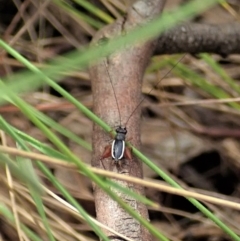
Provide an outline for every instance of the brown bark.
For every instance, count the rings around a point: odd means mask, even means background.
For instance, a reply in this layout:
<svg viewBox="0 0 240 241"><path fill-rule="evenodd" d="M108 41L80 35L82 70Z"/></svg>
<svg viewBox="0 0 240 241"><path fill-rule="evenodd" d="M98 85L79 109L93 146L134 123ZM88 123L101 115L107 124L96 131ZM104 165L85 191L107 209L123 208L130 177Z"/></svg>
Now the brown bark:
<svg viewBox="0 0 240 241"><path fill-rule="evenodd" d="M195 54L204 52L220 54L224 57L230 54L236 53L240 53L240 26L239 22L234 22L218 25L210 24L184 23L164 32L159 38L158 41L157 46L155 50L155 54L162 54L185 53L190 53Z"/></svg>
<svg viewBox="0 0 240 241"><path fill-rule="evenodd" d="M144 71L155 47L157 41L149 41L149 42L126 48L124 51L117 52L90 68L90 74L92 82L94 112L111 126L115 127L120 124L119 115L116 101L107 72L104 62L107 63L107 67L111 77L116 95L122 121L121 124L124 124L140 101L141 95L141 83ZM98 187L94 185L95 200L97 217L99 221L132 239L140 241L142 240L146 241L151 240L151 236L148 231L144 228ZM114 24L105 28L98 33L94 40L95 42L103 38L108 38L126 33L136 26L143 24L160 14L166 1L162 0L147 0L145 1L138 1L130 7L126 18L117 20ZM110 143L106 141L109 137L109 133L105 133L100 127L94 125L93 138L93 152L92 165L96 167L102 168L99 160L104 150L104 147ZM142 178L142 164L135 157L130 164L128 159L120 162L123 163L122 168L117 168L111 165L111 158L103 159L104 165L107 169L120 172L124 170L125 175L131 175ZM131 138L131 143L138 148L140 148L140 108L138 108L127 124L128 133L126 137ZM119 196L144 218L148 220L148 212L146 206L140 203L133 198L117 192ZM126 182L114 180L119 184L130 188L140 194L144 195L144 189L139 186L130 184ZM113 240L122 240L114 236L110 232L105 230L106 235Z"/></svg>

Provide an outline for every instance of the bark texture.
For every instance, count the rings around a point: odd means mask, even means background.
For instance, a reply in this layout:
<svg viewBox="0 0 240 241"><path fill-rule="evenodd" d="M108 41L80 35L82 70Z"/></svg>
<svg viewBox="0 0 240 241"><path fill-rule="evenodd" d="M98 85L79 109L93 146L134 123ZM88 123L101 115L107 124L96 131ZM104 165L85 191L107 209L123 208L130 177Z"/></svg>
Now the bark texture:
<svg viewBox="0 0 240 241"><path fill-rule="evenodd" d="M90 67L90 74L92 83L94 112L110 125L114 128L120 124L124 125L128 118L139 103L141 98L141 82L145 68L156 46L156 40L151 41L127 48L123 51L115 53L94 66ZM114 201L99 188L94 185L95 200L97 217L99 221L134 240L143 241L151 240L151 236L147 230L143 228L140 224L127 213ZM103 38L109 38L123 34L131 30L131 29L148 21L160 14L163 8L165 1L161 0L147 0L145 1L137 1L130 7L125 19L119 19L113 24L101 30L94 39L95 42ZM99 160L109 139L109 133L105 133L101 128L95 125L93 133L93 151L92 166L102 168L101 164ZM126 175L131 175L142 178L142 164L135 157L131 163L127 160L123 160L121 169L111 165L111 158L103 160L105 168L110 170L120 172ZM128 133L126 137L131 138L131 143L138 148L140 148L140 108L138 108L127 124ZM133 198L120 193L117 194L144 218L148 220L148 212L146 207ZM115 180L119 184L130 188L140 194L144 195L144 190L142 187L124 182ZM105 230L107 236L114 240L122 240L111 233ZM112 80L117 100L115 98L114 94L106 68L106 64ZM121 118L121 124L120 122L117 104L118 102Z"/></svg>
<svg viewBox="0 0 240 241"><path fill-rule="evenodd" d="M190 53L195 54L205 52L211 53L215 53L221 55L225 57L230 54L236 53L240 53L240 26L239 22L234 22L218 25L208 24L186 23L181 24L173 28L174 29L166 30L158 39L157 46L155 50L155 54L162 54L185 53Z"/></svg>

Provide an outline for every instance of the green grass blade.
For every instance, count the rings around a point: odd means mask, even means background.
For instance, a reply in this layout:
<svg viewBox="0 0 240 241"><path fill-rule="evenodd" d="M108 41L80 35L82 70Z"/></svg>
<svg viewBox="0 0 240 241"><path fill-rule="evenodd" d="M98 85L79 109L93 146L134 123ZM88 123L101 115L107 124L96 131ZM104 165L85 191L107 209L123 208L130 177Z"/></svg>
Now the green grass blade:
<svg viewBox="0 0 240 241"><path fill-rule="evenodd" d="M74 0L74 1L87 10L91 13L92 13L96 16L98 17L106 23L112 23L114 19L109 15L92 4L88 1L84 0Z"/></svg>
<svg viewBox="0 0 240 241"><path fill-rule="evenodd" d="M113 181L109 180L111 179L106 179L108 185L112 187L110 188L115 188L123 193L128 195L128 196L132 197L138 201L146 205L151 206L155 206L155 207L157 206L154 202L142 195L138 194L130 189L128 188L126 188Z"/></svg>
<svg viewBox="0 0 240 241"><path fill-rule="evenodd" d="M231 96L223 90L220 88L210 83L206 80L183 64L179 63L175 69L173 71L186 80L193 85L198 87L214 97L219 98L217 99L231 98ZM228 105L236 109L240 109L240 105L237 103L228 103ZM173 66L175 64L174 62L170 60L170 62Z"/></svg>
<svg viewBox="0 0 240 241"><path fill-rule="evenodd" d="M66 12L70 15L69 16L73 17L78 20L78 19L85 23L86 23L97 29L99 29L103 27L105 25L99 21L96 21L95 19L84 13L79 11L76 9L70 4L66 1L58 0L52 0L52 1Z"/></svg>
<svg viewBox="0 0 240 241"><path fill-rule="evenodd" d="M40 120L47 125L61 134L66 137L67 137L86 149L87 150L91 151L92 149L90 144L77 136L66 128L56 122L44 114L26 103L25 103L32 112L33 116L34 115Z"/></svg>
<svg viewBox="0 0 240 241"><path fill-rule="evenodd" d="M216 73L235 91L239 94L240 94L240 86L231 78L229 76L221 66L208 54L204 53L205 54L200 54L200 56L215 72Z"/></svg>
<svg viewBox="0 0 240 241"><path fill-rule="evenodd" d="M40 152L48 156L63 160L67 160L66 156L47 145L42 142L39 141L32 137L17 129L13 127L9 124L4 121L6 123L4 124L3 125L1 120L3 120L1 117L0 122L0 129L4 130L7 134L11 135L10 131L9 133L9 128L19 136L22 140L28 144L33 147ZM8 128L5 128L4 125L8 124Z"/></svg>

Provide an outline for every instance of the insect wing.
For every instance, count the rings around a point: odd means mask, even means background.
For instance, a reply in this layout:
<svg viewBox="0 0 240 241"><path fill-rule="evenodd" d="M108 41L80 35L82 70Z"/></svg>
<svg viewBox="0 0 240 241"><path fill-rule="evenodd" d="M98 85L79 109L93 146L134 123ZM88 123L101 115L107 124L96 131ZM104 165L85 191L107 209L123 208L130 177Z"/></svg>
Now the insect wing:
<svg viewBox="0 0 240 241"><path fill-rule="evenodd" d="M121 160L123 157L125 149L125 141L121 140L114 140L112 144L112 158L115 160Z"/></svg>

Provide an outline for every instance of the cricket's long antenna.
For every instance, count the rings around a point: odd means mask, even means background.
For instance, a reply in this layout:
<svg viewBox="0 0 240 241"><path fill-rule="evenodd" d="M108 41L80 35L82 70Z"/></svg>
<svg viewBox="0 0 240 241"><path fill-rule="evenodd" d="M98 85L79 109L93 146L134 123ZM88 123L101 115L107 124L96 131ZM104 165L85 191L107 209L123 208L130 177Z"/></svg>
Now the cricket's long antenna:
<svg viewBox="0 0 240 241"><path fill-rule="evenodd" d="M183 61L182 60L186 55L185 53L173 66L158 82L156 86L158 86L161 81L177 66L179 62ZM128 118L126 122L125 126L125 128L127 124L130 119L133 115L134 113L142 103L145 99L145 97L143 97L141 101L139 103L135 108L131 114ZM146 94L148 95L152 92L153 88Z"/></svg>
<svg viewBox="0 0 240 241"><path fill-rule="evenodd" d="M111 86L113 91L117 106L119 116L120 124L120 128L121 126L121 117L120 110L117 99L115 90L113 86L112 80L108 69L106 61L104 59L104 62L106 69L107 72L110 80Z"/></svg>

